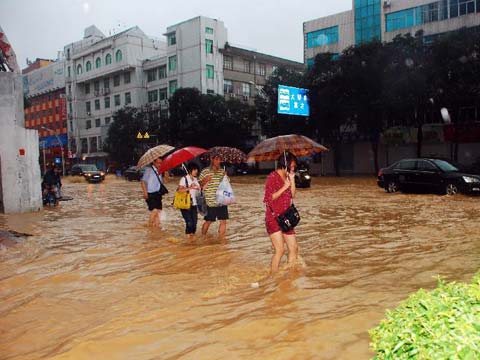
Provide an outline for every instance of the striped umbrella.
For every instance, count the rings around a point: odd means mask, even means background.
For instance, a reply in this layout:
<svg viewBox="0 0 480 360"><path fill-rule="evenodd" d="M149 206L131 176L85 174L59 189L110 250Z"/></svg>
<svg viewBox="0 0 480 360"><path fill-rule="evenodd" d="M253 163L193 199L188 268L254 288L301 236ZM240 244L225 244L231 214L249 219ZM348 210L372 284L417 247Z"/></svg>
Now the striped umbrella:
<svg viewBox="0 0 480 360"><path fill-rule="evenodd" d="M322 145L305 136L301 135L292 134L290 135L284 135L271 138L265 140L256 145L248 155L248 160L261 161L270 161L277 160L280 155L285 151L287 151L299 157L327 151L329 150Z"/></svg>
<svg viewBox="0 0 480 360"><path fill-rule="evenodd" d="M147 165L151 163L156 159L164 156L174 149L174 147L166 144L162 144L149 149L139 160L137 164L137 169L140 169Z"/></svg>

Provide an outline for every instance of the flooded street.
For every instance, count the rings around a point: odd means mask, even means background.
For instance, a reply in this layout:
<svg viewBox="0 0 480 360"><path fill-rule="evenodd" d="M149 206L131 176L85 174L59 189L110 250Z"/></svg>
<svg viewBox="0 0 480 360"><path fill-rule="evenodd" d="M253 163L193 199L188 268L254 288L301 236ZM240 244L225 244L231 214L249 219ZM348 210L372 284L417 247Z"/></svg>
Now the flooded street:
<svg viewBox="0 0 480 360"><path fill-rule="evenodd" d="M148 215L138 182L129 182L111 177L101 184L65 181L64 193L74 199L35 214L0 215L0 228L33 234L0 251L0 359L366 359L371 358L368 331L384 317L385 311L421 287L430 289L436 286L435 276L439 274L450 280L468 281L480 267L480 198L460 196L451 197L425 194L388 194L376 186L375 178L314 178L311 189L299 189L296 202L302 218L297 230L303 268L282 272L273 279L268 276L272 249L264 227L263 193L265 176L232 177L239 204L231 206L226 239L220 240L214 235L219 225L213 224L208 237L186 240L181 213L170 206L178 178L167 183L170 193L164 201L167 217L161 230L145 227ZM259 288L250 287L252 282L260 282Z"/></svg>

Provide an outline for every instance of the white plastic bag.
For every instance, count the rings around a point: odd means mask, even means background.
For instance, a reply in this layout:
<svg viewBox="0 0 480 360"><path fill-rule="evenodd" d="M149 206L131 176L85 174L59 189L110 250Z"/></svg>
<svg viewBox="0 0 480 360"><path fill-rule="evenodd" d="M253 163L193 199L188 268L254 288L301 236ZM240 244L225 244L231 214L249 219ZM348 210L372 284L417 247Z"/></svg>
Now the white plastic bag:
<svg viewBox="0 0 480 360"><path fill-rule="evenodd" d="M227 176L224 176L224 177L220 183L216 193L216 202L221 205L230 205L236 203L236 199L232 188Z"/></svg>

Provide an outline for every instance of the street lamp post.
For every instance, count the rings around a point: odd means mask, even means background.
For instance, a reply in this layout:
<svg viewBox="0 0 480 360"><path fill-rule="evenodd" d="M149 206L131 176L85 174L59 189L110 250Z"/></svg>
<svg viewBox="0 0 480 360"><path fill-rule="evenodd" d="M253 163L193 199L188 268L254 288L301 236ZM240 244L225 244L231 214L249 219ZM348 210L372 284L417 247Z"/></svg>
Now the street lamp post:
<svg viewBox="0 0 480 360"><path fill-rule="evenodd" d="M56 132L56 131L45 126L41 126L42 129L52 132L55 136L58 142L61 149L62 168L62 174L64 177L65 173L65 166L64 153L64 149L61 141L59 137Z"/></svg>

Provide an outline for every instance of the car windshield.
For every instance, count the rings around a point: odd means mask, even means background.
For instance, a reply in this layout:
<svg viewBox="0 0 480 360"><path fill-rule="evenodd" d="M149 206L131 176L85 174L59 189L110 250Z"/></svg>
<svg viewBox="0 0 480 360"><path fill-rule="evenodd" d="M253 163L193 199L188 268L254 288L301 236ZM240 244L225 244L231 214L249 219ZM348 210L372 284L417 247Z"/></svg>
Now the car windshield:
<svg viewBox="0 0 480 360"><path fill-rule="evenodd" d="M455 172L460 171L459 168L448 162L444 160L433 160L434 163L442 170L446 172Z"/></svg>
<svg viewBox="0 0 480 360"><path fill-rule="evenodd" d="M83 167L82 165L82 170L85 171L98 171L98 167L97 169L96 165L84 165Z"/></svg>

